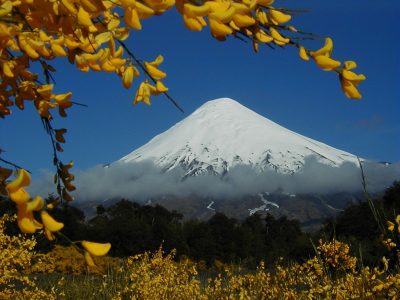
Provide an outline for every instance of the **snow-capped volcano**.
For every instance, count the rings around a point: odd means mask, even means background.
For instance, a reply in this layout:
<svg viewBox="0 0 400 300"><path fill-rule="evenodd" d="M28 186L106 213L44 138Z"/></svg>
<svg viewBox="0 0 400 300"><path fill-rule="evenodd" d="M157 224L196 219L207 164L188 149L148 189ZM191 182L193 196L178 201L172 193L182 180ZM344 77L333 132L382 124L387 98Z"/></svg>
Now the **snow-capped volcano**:
<svg viewBox="0 0 400 300"><path fill-rule="evenodd" d="M229 98L222 98L207 102L186 118L164 132L155 137L146 144L127 155L119 160L126 162L137 162L147 160L151 160L166 171L179 167L186 171L186 176L192 176L206 173L223 175L236 165L248 165L260 172L268 169L272 169L282 173L295 173L302 169L306 157L315 156L318 161L329 166L339 166L345 162L351 162L357 164L357 157L349 153L334 148L286 129Z"/></svg>

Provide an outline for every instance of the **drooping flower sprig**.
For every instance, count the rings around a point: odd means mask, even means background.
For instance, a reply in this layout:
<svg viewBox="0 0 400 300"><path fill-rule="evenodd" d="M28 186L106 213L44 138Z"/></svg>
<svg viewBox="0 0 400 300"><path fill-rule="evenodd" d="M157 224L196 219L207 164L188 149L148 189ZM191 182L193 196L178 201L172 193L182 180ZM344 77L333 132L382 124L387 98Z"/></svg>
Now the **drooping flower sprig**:
<svg viewBox="0 0 400 300"><path fill-rule="evenodd" d="M30 195L26 190L25 187L29 186L31 179L29 174L25 169L20 169L15 179L7 184L6 187L9 197L16 204L17 210L17 224L22 233L31 234L41 230L47 239L51 241L55 240L55 235L64 228L64 224L54 219L49 212L54 208L54 203L50 203L46 205L45 201L42 197L37 196L32 199ZM81 241L82 250L84 254L85 260L88 266L94 267L95 265L91 256L102 256L107 254L111 247L111 243L98 243L86 241ZM40 215L40 221L37 220L34 215L35 212Z"/></svg>

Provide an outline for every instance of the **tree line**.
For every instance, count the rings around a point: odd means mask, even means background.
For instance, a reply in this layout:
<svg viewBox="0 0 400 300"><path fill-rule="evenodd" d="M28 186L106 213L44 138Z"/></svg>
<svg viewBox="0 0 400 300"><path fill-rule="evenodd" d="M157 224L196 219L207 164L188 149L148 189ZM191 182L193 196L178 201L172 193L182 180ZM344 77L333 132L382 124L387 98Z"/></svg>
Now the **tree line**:
<svg viewBox="0 0 400 300"><path fill-rule="evenodd" d="M217 260L228 263L238 263L254 268L261 260L270 264L282 256L288 261L303 261L315 255L313 246L319 238L329 239L334 238L349 243L355 256L360 257L363 263L369 265L376 265L381 257L388 254L382 242L382 237L368 202L362 202L350 205L334 219L327 220L319 231L312 233L306 233L301 230L300 222L296 220L289 220L285 216L277 218L269 214L265 216L255 214L243 220L230 218L221 213L217 213L207 220L184 220L182 215L175 211L169 211L160 205L148 206L126 200L122 200L109 207L97 206L96 215L87 221L83 212L72 205L61 205L53 211L53 216L66 225L58 237L58 243L68 244L66 237L72 240L88 239L100 242L110 242L113 246L109 255L120 257L124 257L147 251L156 251L161 245L166 252L176 249L178 257L188 257L196 261L203 261L209 265ZM373 200L374 206L386 220L393 220L400 211L400 182L395 182L381 197ZM42 235L38 235L38 251L47 252L55 245L46 240ZM0 201L0 214L16 210L10 201ZM18 234L18 229L15 224L11 224L9 231Z"/></svg>

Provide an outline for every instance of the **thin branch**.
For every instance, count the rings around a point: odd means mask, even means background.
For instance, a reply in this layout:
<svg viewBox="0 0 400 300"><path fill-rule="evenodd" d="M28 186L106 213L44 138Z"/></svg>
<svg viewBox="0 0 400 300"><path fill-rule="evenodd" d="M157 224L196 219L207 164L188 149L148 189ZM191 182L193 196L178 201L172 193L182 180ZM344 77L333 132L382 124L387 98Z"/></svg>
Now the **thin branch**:
<svg viewBox="0 0 400 300"><path fill-rule="evenodd" d="M22 168L22 167L11 162L3 159L1 157L0 160L1 161L6 164L10 165L17 169L23 169L25 168ZM30 171L25 169L29 174L30 173L31 173Z"/></svg>

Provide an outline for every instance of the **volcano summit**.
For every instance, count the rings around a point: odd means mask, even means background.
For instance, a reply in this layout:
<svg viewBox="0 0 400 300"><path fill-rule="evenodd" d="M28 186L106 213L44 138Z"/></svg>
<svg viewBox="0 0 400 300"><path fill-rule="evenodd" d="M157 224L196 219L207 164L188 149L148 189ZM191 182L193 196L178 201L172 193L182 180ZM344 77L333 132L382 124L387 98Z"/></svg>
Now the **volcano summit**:
<svg viewBox="0 0 400 300"><path fill-rule="evenodd" d="M170 171L178 167L186 171L185 177L205 174L224 175L233 167L239 165L247 165L259 172L274 170L280 173L293 174L302 170L306 157L314 157L319 162L326 165L335 167L347 162L358 164L356 156L329 146L291 131L271 121L229 98L222 98L207 102L186 118L166 131L158 135L141 147L120 159L121 162L138 162L146 160L150 160L165 171Z"/></svg>

